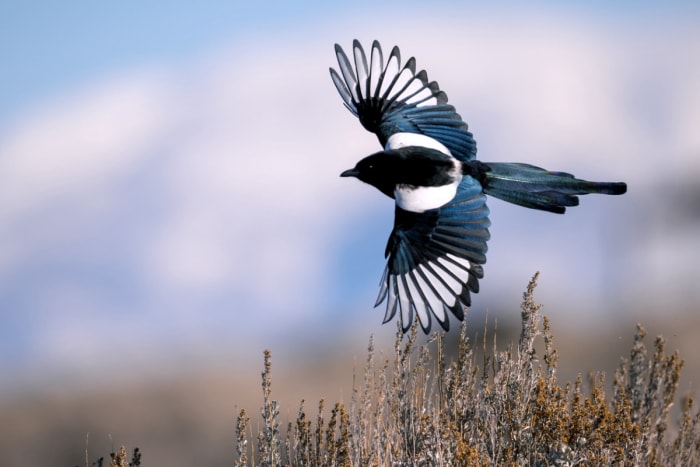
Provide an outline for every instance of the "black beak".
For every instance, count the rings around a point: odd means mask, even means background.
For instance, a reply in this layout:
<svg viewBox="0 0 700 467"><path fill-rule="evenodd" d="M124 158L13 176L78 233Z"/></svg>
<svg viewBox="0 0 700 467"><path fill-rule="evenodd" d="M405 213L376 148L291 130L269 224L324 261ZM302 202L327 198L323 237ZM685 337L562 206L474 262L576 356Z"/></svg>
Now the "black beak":
<svg viewBox="0 0 700 467"><path fill-rule="evenodd" d="M346 170L340 174L340 177L357 177L359 176L359 172L356 167L351 169Z"/></svg>

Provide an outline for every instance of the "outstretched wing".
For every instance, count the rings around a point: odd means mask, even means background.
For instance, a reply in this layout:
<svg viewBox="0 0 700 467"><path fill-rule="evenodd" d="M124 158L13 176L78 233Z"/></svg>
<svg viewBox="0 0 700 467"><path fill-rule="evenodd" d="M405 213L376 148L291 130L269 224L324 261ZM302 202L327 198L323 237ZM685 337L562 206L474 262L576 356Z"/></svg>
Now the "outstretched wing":
<svg viewBox="0 0 700 467"><path fill-rule="evenodd" d="M433 316L445 330L449 329L448 311L461 321L464 317L464 308L471 305L470 292L478 293L478 280L483 277L483 265L486 260L489 221L486 200L479 183L469 176L464 176L454 199L444 206L421 213L408 212L396 206L395 225L387 245L386 254L388 261L381 283L381 288L375 307L387 299L387 306L384 322L391 320L398 312L404 333L410 328L416 314L425 333L430 333Z"/></svg>
<svg viewBox="0 0 700 467"><path fill-rule="evenodd" d="M476 155L476 143L466 124L452 105L447 104L447 95L440 90L437 82L428 80L427 74L423 69L416 74L416 60L412 57L402 66L399 49L395 45L385 63L382 50L378 40L373 42L369 61L359 41L355 40L353 44L354 66L340 46L336 44L335 49L340 72L330 69L332 79L346 106L360 121L365 128L377 135L383 147L391 135L401 132L421 134L433 138L447 147L455 158L464 161L473 160Z"/></svg>

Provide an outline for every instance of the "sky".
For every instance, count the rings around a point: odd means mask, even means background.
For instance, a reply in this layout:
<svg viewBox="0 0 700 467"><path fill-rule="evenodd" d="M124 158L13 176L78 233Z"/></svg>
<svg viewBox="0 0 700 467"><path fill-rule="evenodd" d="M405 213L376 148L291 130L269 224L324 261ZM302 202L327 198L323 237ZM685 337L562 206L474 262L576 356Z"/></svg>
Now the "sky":
<svg viewBox="0 0 700 467"><path fill-rule="evenodd" d="M503 4L498 8L443 1L424 5L419 2L210 2L196 6L187 2L132 2L55 4L28 2L0 6L0 296L0 372L6 375L0 387L52 378L86 384L111 368L140 366L148 371L234 355L244 361L271 346L282 350L350 339L364 343L369 333L393 334L394 326L380 326L384 310L372 310L384 264L383 249L393 221L393 202L354 180L339 179L339 173L380 146L343 107L328 74L336 41L348 49L356 37L368 46L376 37L388 51L396 43L437 81L476 135L480 160L526 162L596 180L628 182L629 193L621 197L588 197L564 216L531 211L491 199L492 238L480 292L472 309L506 321L515 317L525 285L536 270L542 272L537 297L561 326L602 326L608 320L629 321L696 313L700 292L695 283L700 274L700 131L700 34L696 27L700 11L692 2L606 2Z"/></svg>

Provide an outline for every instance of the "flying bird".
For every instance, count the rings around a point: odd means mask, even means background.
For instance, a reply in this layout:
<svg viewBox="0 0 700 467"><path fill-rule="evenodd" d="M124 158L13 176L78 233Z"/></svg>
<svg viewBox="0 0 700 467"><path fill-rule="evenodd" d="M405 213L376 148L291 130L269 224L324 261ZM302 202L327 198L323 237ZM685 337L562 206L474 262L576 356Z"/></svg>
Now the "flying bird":
<svg viewBox="0 0 700 467"><path fill-rule="evenodd" d="M407 332L417 316L423 331L428 335L434 318L445 331L449 330L449 314L463 321L465 309L471 305L470 293L477 293L486 258L489 222L486 194L528 208L560 213L579 203L578 195L594 193L617 195L626 193L626 184L621 182L594 182L578 179L568 173L550 171L524 163L487 163L476 160L476 143L466 124L435 81L430 81L425 70L416 72L416 60L412 57L402 64L399 48L395 46L386 58L378 41L373 41L369 57L356 39L352 48L352 62L337 43L334 48L340 71L330 68L331 78L345 105L359 120L365 129L375 134L384 149L361 160L352 168L341 173L341 177L354 177L375 187L395 201L395 222L385 250L387 261L375 307L386 301L385 324L398 314L403 332Z"/></svg>

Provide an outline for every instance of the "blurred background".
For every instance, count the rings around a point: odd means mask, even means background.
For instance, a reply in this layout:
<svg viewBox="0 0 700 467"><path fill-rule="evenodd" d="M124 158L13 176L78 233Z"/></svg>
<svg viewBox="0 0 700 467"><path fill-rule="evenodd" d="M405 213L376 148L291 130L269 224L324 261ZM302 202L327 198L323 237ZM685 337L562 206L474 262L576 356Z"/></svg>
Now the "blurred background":
<svg viewBox="0 0 700 467"><path fill-rule="evenodd" d="M259 411L263 348L273 351L273 396L282 402L282 416L292 420L303 398L312 412L319 398L350 400L353 367L362 368L370 333L380 349L391 349L396 326L381 324L383 309L372 309L384 265L383 250L393 222L393 202L368 186L337 175L380 147L343 106L328 76L328 66L336 66L332 45L379 39L387 52L395 44L440 84L476 136L482 161L523 161L594 180L628 182L628 193L620 197L589 196L563 216L531 211L491 199L492 236L484 280L466 320L475 333L498 322L499 341L505 346L519 325L519 303L532 273L541 271L536 297L551 320L560 355L562 380L593 370L612 371L630 348L636 323L643 323L652 336L662 333L687 362L681 393L692 393L700 382L697 335L700 330L700 68L700 5L696 2L499 2L499 8L462 2L229 2L6 2L0 8L0 408L0 447L4 465L84 465L86 438L92 461L122 444L143 450L145 465L221 465L233 459L236 410Z"/></svg>

